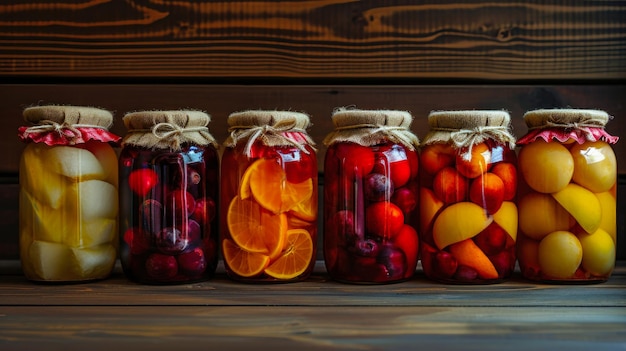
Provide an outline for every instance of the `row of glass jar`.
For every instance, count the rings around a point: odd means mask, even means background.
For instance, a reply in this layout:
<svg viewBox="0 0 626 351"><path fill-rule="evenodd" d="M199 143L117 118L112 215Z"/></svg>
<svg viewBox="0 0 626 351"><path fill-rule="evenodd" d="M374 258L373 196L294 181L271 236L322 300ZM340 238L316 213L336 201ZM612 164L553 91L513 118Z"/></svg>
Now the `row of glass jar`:
<svg viewBox="0 0 626 351"><path fill-rule="evenodd" d="M316 149L306 130L311 125L307 114L288 111L246 111L229 115L229 134L220 162L217 143L208 131L209 115L198 111L149 111L129 113L122 119L127 129L119 158L112 147L121 139L108 131L113 115L101 109L66 106L36 106L23 111L28 125L18 130L26 145L20 164L20 255L25 276L34 281L81 281L107 278L119 254L126 277L141 283L156 284L186 283L213 277L221 251L227 273L233 280L251 282L288 282L306 280L314 266L317 248L318 189ZM615 263L617 161L610 145L618 140L603 129L610 117L605 112L593 110L532 110L523 117L530 131L519 141L510 133L510 116L505 111L437 111L428 115L430 130L422 142L409 130L413 117L406 111L339 109L331 115L335 128L325 139L323 214L323 254L327 271L334 280L352 283L389 283L411 279L420 257L425 276L444 283L500 283L511 275L518 260L523 276L532 280L558 282L599 282L608 280Z"/></svg>

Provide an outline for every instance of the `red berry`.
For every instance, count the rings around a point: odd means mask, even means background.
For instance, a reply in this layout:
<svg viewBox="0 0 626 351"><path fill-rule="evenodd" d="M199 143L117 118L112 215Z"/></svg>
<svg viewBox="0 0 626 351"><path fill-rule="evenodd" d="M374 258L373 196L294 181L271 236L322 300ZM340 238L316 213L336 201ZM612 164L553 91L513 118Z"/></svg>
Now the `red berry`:
<svg viewBox="0 0 626 351"><path fill-rule="evenodd" d="M194 213L195 207L195 200L192 195L188 192L184 190L179 189L171 191L167 194L166 203L166 207L167 213L174 213L177 218L185 218L189 216Z"/></svg>
<svg viewBox="0 0 626 351"><path fill-rule="evenodd" d="M147 233L140 228L134 227L126 230L123 236L123 240L129 247L131 254L135 255L139 255L147 251L150 246L149 238Z"/></svg>
<svg viewBox="0 0 626 351"><path fill-rule="evenodd" d="M355 176L362 177L372 171L375 163L375 159L373 151L368 147L353 143L349 143L341 143L335 144L335 155L342 167L341 171L344 172L344 176L350 179L354 178Z"/></svg>
<svg viewBox="0 0 626 351"><path fill-rule="evenodd" d="M192 214L192 218L202 225L205 225L209 223L215 218L216 212L216 205L214 200L208 197L207 198L203 198L195 201L194 209Z"/></svg>
<svg viewBox="0 0 626 351"><path fill-rule="evenodd" d="M204 252L201 248L196 248L188 252L182 254L177 257L178 264L182 272L188 275L196 276L201 274L205 271L207 264L206 258Z"/></svg>
<svg viewBox="0 0 626 351"><path fill-rule="evenodd" d="M433 263L433 270L444 278L448 278L452 277L455 273L458 267L458 263L456 259L455 259L453 255L445 251L440 251L435 255L435 259Z"/></svg>
<svg viewBox="0 0 626 351"><path fill-rule="evenodd" d="M178 269L178 265L176 259L172 256L156 253L154 253L147 258L145 265L147 274L152 278L161 280L165 280L173 278L177 273Z"/></svg>
<svg viewBox="0 0 626 351"><path fill-rule="evenodd" d="M392 146L382 151L378 156L382 159L382 163L387 166L389 176L396 187L401 187L407 183L411 176L411 165L408 159L405 149L399 145L392 145Z"/></svg>
<svg viewBox="0 0 626 351"><path fill-rule="evenodd" d="M415 193L407 187L403 187L395 190L391 199L391 202L397 205L402 211L406 215L413 211L417 205L417 201Z"/></svg>
<svg viewBox="0 0 626 351"><path fill-rule="evenodd" d="M157 185L159 181L157 173L154 170L146 168L138 169L131 172L128 179L130 189L137 194L143 197L143 196L147 195L149 191Z"/></svg>

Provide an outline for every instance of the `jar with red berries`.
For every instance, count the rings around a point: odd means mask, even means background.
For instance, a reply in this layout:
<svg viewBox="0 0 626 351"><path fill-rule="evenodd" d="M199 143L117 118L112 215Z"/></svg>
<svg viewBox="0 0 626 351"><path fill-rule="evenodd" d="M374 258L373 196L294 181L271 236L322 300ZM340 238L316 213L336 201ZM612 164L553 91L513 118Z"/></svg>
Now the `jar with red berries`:
<svg viewBox="0 0 626 351"><path fill-rule="evenodd" d="M169 284L186 283L205 280L213 277L217 264L217 237L218 233L217 206L219 181L217 144L207 128L211 117L204 112L191 110L175 110L171 111L142 111L126 114L123 120L128 130L124 139L119 161L120 169L120 219L121 250L120 258L124 272L129 279L143 284Z"/></svg>
<svg viewBox="0 0 626 351"><path fill-rule="evenodd" d="M242 282L295 282L307 279L314 266L316 257L318 196L316 149L306 130L310 124L309 115L291 111L251 110L231 114L228 118L230 136L226 139L221 166L221 205L226 210L222 216L221 247L227 275L234 280Z"/></svg>
<svg viewBox="0 0 626 351"><path fill-rule="evenodd" d="M517 184L517 161L515 151L515 138L510 132L510 116L506 111L473 111L435 111L428 116L429 130L423 141L420 152L420 209L421 261L426 277L443 283L476 284L498 283L510 277L515 266L515 248L518 218L516 202Z"/></svg>
<svg viewBox="0 0 626 351"><path fill-rule="evenodd" d="M324 257L327 271L332 278L345 283L378 284L404 281L412 277L415 272L418 259L419 240L416 227L418 196L418 138L409 130L413 119L409 112L392 110L365 110L340 108L333 112L332 119L335 128L324 140L327 147L324 164Z"/></svg>
<svg viewBox="0 0 626 351"><path fill-rule="evenodd" d="M20 194L19 199L19 242L21 263L24 274L29 280L45 282L75 282L96 280L108 277L114 266L117 257L118 239L117 233L118 217L118 177L117 156L114 149L120 137L108 131L113 122L112 113L102 109L78 106L55 106L32 106L23 111L23 116L30 125L19 128L19 136L27 144L21 157L19 169Z"/></svg>
<svg viewBox="0 0 626 351"><path fill-rule="evenodd" d="M577 283L605 282L614 270L616 251L616 196L617 162L611 145L619 140L605 131L605 126L610 117L605 111L577 109L543 109L526 112L524 120L529 129L528 133L518 141L520 178L519 221L520 236L517 250L520 269L524 277L535 281Z"/></svg>

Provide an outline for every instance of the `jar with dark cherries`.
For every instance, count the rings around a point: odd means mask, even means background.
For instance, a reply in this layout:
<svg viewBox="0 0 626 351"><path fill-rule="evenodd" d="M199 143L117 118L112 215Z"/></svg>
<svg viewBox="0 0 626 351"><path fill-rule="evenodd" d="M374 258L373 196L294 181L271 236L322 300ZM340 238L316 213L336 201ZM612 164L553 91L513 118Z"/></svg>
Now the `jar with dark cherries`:
<svg viewBox="0 0 626 351"><path fill-rule="evenodd" d="M207 129L211 117L202 111L148 111L128 113L123 120L128 131L123 140L123 148L119 158L120 172L120 207L121 263L126 276L136 282L148 284L168 284L185 283L210 279L213 275L217 265L217 238L218 232L217 207L219 179L218 174L219 161L216 142Z"/></svg>
<svg viewBox="0 0 626 351"><path fill-rule="evenodd" d="M294 282L306 279L314 267L316 254L318 199L318 183L317 160L313 142L305 131L310 125L309 116L300 112L254 110L234 113L228 117L230 136L226 141L221 166L221 206L225 210L222 215L221 246L226 272L231 279L242 282Z"/></svg>
<svg viewBox="0 0 626 351"><path fill-rule="evenodd" d="M20 194L19 199L19 241L21 265L27 279L43 282L78 282L107 278L111 272L117 259L118 237L117 233L118 217L118 179L117 156L113 148L121 138L107 131L113 122L112 114L106 110L77 106L36 106L25 109L23 113L25 119L30 125L19 128L20 137L27 144L22 154L19 171Z"/></svg>
<svg viewBox="0 0 626 351"><path fill-rule="evenodd" d="M518 218L516 202L517 184L517 164L515 150L515 140L510 131L510 115L504 111L436 111L428 115L429 131L422 143L420 154L420 232L422 240L421 259L424 273L428 278L445 283L476 284L497 283L511 276L515 266L515 248Z"/></svg>
<svg viewBox="0 0 626 351"><path fill-rule="evenodd" d="M518 245L518 259L522 274L525 278L552 283L595 283L607 281L614 269L616 252L616 197L617 161L611 145L617 142L618 138L607 133L604 128L610 117L605 111L577 109L545 109L526 112L523 118L530 131L517 142L520 146L519 157L520 181L519 216L520 239Z"/></svg>
<svg viewBox="0 0 626 351"><path fill-rule="evenodd" d="M379 284L403 281L413 277L418 259L419 240L416 228L418 196L418 139L410 130L412 115L406 111L378 110L338 109L331 115L335 129L323 140L328 148L325 156L324 167L324 257L327 271L333 279L346 283Z"/></svg>

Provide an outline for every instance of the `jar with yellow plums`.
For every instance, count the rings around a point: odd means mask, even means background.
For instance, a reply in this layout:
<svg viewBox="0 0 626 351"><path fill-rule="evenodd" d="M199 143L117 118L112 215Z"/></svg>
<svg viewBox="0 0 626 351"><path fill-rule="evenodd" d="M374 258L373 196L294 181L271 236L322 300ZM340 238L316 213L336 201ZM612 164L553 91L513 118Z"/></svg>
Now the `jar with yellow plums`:
<svg viewBox="0 0 626 351"><path fill-rule="evenodd" d="M618 138L607 133L604 127L611 117L604 111L581 109L543 109L526 112L524 120L529 129L528 133L517 142L520 147L519 154L519 236L517 250L519 264L524 277L536 281L574 283L589 283L606 281L614 270L616 250L616 195L617 161L611 145L617 142Z"/></svg>

